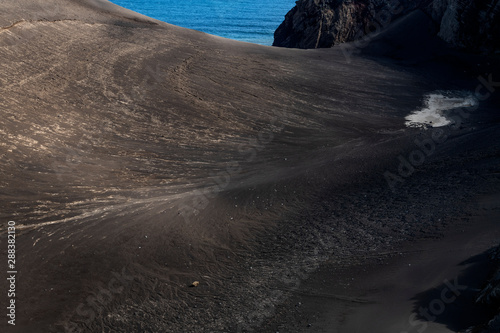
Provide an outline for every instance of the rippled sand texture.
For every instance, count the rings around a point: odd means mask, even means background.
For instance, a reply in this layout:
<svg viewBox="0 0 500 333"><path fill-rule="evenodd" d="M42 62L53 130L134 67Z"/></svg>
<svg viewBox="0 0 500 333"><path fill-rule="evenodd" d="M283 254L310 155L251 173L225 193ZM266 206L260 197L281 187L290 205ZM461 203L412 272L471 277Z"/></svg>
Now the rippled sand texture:
<svg viewBox="0 0 500 333"><path fill-rule="evenodd" d="M436 80L433 59L407 64L367 47L350 54L349 63L340 48L307 51L280 49L232 41L158 22L98 0L60 1L6 0L0 13L0 128L1 220L16 220L19 312L17 324L6 332L230 332L260 330L294 292L301 292L300 283L326 262L344 265L386 251L398 251L397 243L423 237L436 237L440 229L458 223L454 218L480 193L492 192L498 184L498 106L494 97L483 101L459 129L446 128L446 137L414 172L398 175L399 156L407 157L430 132L405 126L405 116L422 107L422 98L435 90L474 90L478 82L475 67L467 65L468 74L460 67L438 63L442 71ZM383 174L388 171L397 175L394 193ZM391 52L404 49L405 44L378 43ZM1 221L0 228L4 236L8 226Z"/></svg>

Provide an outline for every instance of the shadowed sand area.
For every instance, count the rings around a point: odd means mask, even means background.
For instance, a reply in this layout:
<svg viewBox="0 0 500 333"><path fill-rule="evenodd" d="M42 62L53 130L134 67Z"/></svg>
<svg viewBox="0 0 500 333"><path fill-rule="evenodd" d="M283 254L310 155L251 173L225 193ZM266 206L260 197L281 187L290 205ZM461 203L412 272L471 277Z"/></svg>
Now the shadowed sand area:
<svg viewBox="0 0 500 333"><path fill-rule="evenodd" d="M476 226L470 216L477 208L478 197L496 194L499 189L498 95L493 94L481 100L473 113L457 113L454 126L445 127L433 149L421 154L425 160L404 176L398 176L398 165L421 147L415 143L432 138L432 129L405 128L405 116L422 107L425 96L434 91L466 91L488 93L477 78L500 80L494 59L454 53L428 35L422 37L433 49L423 47L414 52L412 42L391 30L373 39L373 43L346 56L341 47L322 50L297 50L267 47L228 40L158 22L100 0L66 1L6 0L0 13L0 95L1 253L6 254L7 221L16 220L17 309L16 326L0 322L2 332L275 332L285 317L296 331L322 331L294 314L293 298L302 294L335 293L340 283L335 277L309 287L316 275L358 271L359 265L409 248L421 241L440 239L458 227ZM424 17L413 15L399 27L404 32L428 23ZM346 288L340 298L359 298L359 288ZM359 316L367 325L358 332L373 332L371 318ZM400 178L390 187L384 174L388 171ZM329 317L329 308L317 306L314 311ZM337 332L323 320L324 332ZM387 312L379 325L390 324ZM0 296L2 308L9 300ZM487 233L489 226L475 231Z"/></svg>

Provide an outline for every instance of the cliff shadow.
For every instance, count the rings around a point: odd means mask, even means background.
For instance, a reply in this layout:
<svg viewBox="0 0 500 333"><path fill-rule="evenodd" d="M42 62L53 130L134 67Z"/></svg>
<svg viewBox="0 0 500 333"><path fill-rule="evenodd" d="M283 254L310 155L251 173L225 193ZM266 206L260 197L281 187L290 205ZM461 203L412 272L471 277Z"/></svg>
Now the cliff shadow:
<svg viewBox="0 0 500 333"><path fill-rule="evenodd" d="M495 315L494 307L483 304L477 303L476 299L480 291L485 286L493 271L496 263L491 259L492 249L491 249L458 264L466 267L457 277L450 277L438 286L418 294L413 297L414 305L413 312L417 320L424 322L433 322L442 324L451 330L457 332L480 324L486 322ZM422 331L422 327L426 327L424 323L416 324L412 325L417 328L421 325L419 332Z"/></svg>

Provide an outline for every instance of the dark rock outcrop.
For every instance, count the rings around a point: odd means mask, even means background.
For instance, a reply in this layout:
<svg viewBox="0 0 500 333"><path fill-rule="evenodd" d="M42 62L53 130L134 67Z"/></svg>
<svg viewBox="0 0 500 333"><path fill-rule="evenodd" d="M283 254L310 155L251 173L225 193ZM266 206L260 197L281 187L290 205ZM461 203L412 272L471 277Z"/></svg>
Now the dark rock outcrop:
<svg viewBox="0 0 500 333"><path fill-rule="evenodd" d="M496 0L471 1L449 0L422 0L418 1L393 0L299 0L296 5L286 16L284 21L275 32L274 46L298 48L327 48L340 43L357 40L371 33L379 32L397 19L415 10L421 10L432 18L436 25L439 37L455 47L468 49L483 52L494 52L500 50L500 43L493 33L500 29L500 1Z"/></svg>
<svg viewBox="0 0 500 333"><path fill-rule="evenodd" d="M500 331L500 245L492 252L491 259L492 263L496 268L484 287L479 293L477 297L477 302L480 303L486 304L492 308L498 314L487 322L480 326L469 329L466 333L494 333Z"/></svg>
<svg viewBox="0 0 500 333"><path fill-rule="evenodd" d="M450 0L436 0L432 2L432 7L428 9L436 23L440 26L438 36L456 47L483 52L500 52L500 41L496 34L500 29L500 0L494 0L468 1Z"/></svg>
<svg viewBox="0 0 500 333"><path fill-rule="evenodd" d="M302 48L323 48L330 47L336 44L356 40L369 33L386 26L396 18L414 9L424 1L405 1L401 2L388 0L357 0L353 1L339 0L324 1L320 0L300 0L292 10L286 15L285 20L278 28L275 33L274 46Z"/></svg>

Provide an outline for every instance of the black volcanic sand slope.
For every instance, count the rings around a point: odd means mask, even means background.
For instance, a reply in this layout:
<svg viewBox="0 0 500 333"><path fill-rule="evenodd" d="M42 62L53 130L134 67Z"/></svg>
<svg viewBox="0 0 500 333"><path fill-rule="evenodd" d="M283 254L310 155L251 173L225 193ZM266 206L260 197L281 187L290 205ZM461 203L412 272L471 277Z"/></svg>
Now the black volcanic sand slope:
<svg viewBox="0 0 500 333"><path fill-rule="evenodd" d="M397 173L399 155L407 156L416 148L414 140L429 138L430 130L404 128L404 116L421 106L424 94L438 89L475 89L479 80L450 65L438 78L417 66L405 67L381 59L351 55L348 63L341 48L312 51L278 49L231 41L158 22L101 1L6 1L0 15L0 96L1 252L7 255L7 220L16 221L17 325L8 327L8 332L224 332L257 330L321 263L328 259L347 264L352 255L362 256L390 249L402 240L437 236L439 229L457 221L445 217L464 209L463 203L480 191L491 192L498 189L498 102L492 94L461 125L445 129L447 138L415 171L391 190L384 177L385 170ZM5 308L9 299L0 297L0 304ZM1 290L9 290L4 278ZM9 325L1 321L2 332Z"/></svg>

